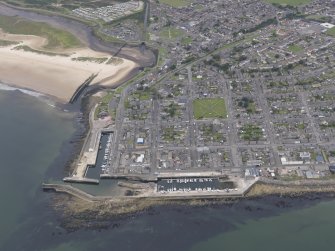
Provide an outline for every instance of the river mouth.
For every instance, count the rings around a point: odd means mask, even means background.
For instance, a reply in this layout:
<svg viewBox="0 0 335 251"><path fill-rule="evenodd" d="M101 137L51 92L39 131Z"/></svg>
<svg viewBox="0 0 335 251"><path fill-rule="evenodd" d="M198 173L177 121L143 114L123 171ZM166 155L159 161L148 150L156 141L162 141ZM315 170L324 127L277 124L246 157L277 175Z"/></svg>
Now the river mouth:
<svg viewBox="0 0 335 251"><path fill-rule="evenodd" d="M69 19L61 16L56 15L46 15L21 9L0 3L0 15L11 16L17 16L31 21L40 22L44 22L48 24L67 31L75 35L82 43L86 45L93 50L108 53L123 58L133 61L141 67L152 67L156 64L157 58L157 53L152 50L144 45L139 45L117 44L110 43L103 41L96 37L93 33L93 28L86 25L78 21Z"/></svg>

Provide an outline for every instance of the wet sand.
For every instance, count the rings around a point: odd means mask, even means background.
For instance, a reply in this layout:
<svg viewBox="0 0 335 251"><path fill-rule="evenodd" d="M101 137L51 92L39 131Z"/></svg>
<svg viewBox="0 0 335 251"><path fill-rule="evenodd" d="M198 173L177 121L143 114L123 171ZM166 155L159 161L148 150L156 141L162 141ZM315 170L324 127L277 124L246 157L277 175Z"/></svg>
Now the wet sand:
<svg viewBox="0 0 335 251"><path fill-rule="evenodd" d="M0 47L0 80L6 84L12 85L17 87L29 89L48 95L55 97L61 102L65 103L69 101L76 89L88 78L93 74L98 74L91 85L99 84L100 85L112 87L119 84L131 72L139 65L129 60L121 59L121 63L116 65L103 63L102 64L86 61L74 61L73 59L79 57L88 57L111 58L110 54L94 51L88 48L82 48L54 51L68 54L68 57L60 56L51 56L25 51L12 49L17 45ZM6 34L0 31L0 39L21 42L20 45L26 45L36 50L43 50L43 47L47 42L45 38L34 36Z"/></svg>
<svg viewBox="0 0 335 251"><path fill-rule="evenodd" d="M103 41L94 35L93 28L88 26L85 24L75 20L56 15L46 15L27 10L20 8L16 6L11 6L7 4L0 3L0 15L13 16L17 16L33 21L40 22L44 22L57 28L65 30L73 34L84 44L95 51L99 51L107 53L113 55L117 52L117 56L126 59L130 60L136 63L141 67L151 67L156 64L157 56L155 52L145 46L136 45L113 43Z"/></svg>

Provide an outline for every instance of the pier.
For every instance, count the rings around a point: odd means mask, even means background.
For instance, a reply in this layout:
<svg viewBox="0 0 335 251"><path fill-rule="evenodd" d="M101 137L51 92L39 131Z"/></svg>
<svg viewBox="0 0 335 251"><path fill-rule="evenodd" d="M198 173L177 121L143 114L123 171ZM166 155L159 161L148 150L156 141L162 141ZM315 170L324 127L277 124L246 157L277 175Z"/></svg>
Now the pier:
<svg viewBox="0 0 335 251"><path fill-rule="evenodd" d="M97 162L99 151L101 139L103 134L110 134L112 137L114 131L109 122L103 121L94 121L94 113L95 109L91 109L89 116L90 126L91 127L90 131L86 137L81 151L78 159L75 164L76 166L74 172L70 176L65 178L64 181L68 182L83 183L87 183L87 179L86 175L89 168L97 166Z"/></svg>
<svg viewBox="0 0 335 251"><path fill-rule="evenodd" d="M77 177L67 177L63 178L63 180L64 182L77 183L94 184L99 184L99 180L97 179L86 178L84 177L85 178Z"/></svg>
<svg viewBox="0 0 335 251"><path fill-rule="evenodd" d="M77 99L85 88L91 83L98 74L92 74L89 78L85 80L83 84L79 86L71 98L69 102L71 104L73 104Z"/></svg>
<svg viewBox="0 0 335 251"><path fill-rule="evenodd" d="M88 201L98 201L99 199L85 192L70 185L62 184L51 184L43 183L42 186L43 191L52 191L60 193L65 193L76 197L83 200Z"/></svg>
<svg viewBox="0 0 335 251"><path fill-rule="evenodd" d="M222 198L231 198L244 197L248 192L258 181L258 179L254 179L256 180L241 182L243 183L238 182L238 186L237 189L209 190L205 189L200 192L200 190L190 190L168 191L157 190L157 186L155 186L155 189L151 189L140 194L131 196L122 195L114 196L94 196L83 191L68 184L51 184L43 183L41 188L45 191L51 191L65 193L76 197L84 200L93 202L95 201L114 200L120 200L141 198L146 199L165 199L178 200L201 199L207 199L213 198L217 199Z"/></svg>

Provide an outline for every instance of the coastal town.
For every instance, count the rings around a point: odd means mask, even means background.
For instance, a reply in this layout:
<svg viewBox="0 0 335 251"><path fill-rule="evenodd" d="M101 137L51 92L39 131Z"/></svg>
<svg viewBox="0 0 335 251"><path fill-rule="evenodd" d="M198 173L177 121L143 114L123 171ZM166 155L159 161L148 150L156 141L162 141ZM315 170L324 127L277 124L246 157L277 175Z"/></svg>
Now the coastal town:
<svg viewBox="0 0 335 251"><path fill-rule="evenodd" d="M55 96L72 104L82 97L91 95L88 132L81 146L81 150L71 163L65 182L99 184L102 179L118 180L120 189L119 196L183 196L213 193L243 196L256 182L332 181L335 170L334 107L335 21L334 2L330 0L305 0L300 3L287 3L280 0L213 1L209 4L196 0L164 1L119 1L111 2L102 0L94 2L72 1L52 3L31 3L29 7L44 10L51 9L74 20L88 24L92 27L65 39L63 47L69 54L60 54L58 45L53 48L58 52L45 51L43 28L40 33L39 46L31 42L29 36L13 36L7 23L23 24L13 17L3 18L0 23L4 28L1 40L1 50L13 60L18 56L43 60L43 66L60 62L74 67L63 67L64 76L76 76L69 91L61 93L60 87L67 84L56 78L52 92L41 85L36 90L46 94ZM104 53L79 48L81 43L77 39L97 42ZM84 74L72 74L80 66ZM44 82L38 74L33 82ZM72 50L68 49L68 41L72 42ZM93 34L101 40L89 38ZM82 120L85 115L81 113L78 119ZM113 45L106 48L107 41Z"/></svg>
<svg viewBox="0 0 335 251"><path fill-rule="evenodd" d="M253 184L259 180L295 181L308 180L330 180L335 171L334 110L335 47L334 26L334 3L330 1L316 1L297 7L270 4L262 1L213 1L210 6L198 1L177 7L157 2L150 2L150 15L147 27L148 38L147 43L159 48L159 57L156 68L144 71L140 78L123 87L105 92L90 114L92 128L72 176L66 177L64 181L98 183L100 179L128 179L138 181L153 182L152 192L172 196L178 193L182 196L194 193L199 196L199 191L243 194ZM110 29L110 34L124 28L120 23ZM134 41L142 35L135 33L142 30L132 27ZM98 174L90 175L92 169L99 169ZM131 33L124 34L124 38L131 39ZM127 20L128 24L137 22ZM148 196L148 190L143 195Z"/></svg>
<svg viewBox="0 0 335 251"><path fill-rule="evenodd" d="M0 250L99 251L113 250L128 251L219 251L277 250L298 251L331 250L335 243L333 234L335 202L335 0L327 0L38 0L1 0L0 5L0 155L1 183Z"/></svg>

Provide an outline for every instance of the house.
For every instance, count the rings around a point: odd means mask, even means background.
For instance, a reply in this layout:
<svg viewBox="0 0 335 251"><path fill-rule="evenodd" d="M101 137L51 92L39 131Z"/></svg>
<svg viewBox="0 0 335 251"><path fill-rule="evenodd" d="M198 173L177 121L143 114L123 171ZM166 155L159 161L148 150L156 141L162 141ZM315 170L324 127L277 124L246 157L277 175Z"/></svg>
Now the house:
<svg viewBox="0 0 335 251"><path fill-rule="evenodd" d="M137 140L137 144L142 145L144 144L144 138L138 138Z"/></svg>
<svg viewBox="0 0 335 251"><path fill-rule="evenodd" d="M301 160L305 161L309 161L311 158L311 154L308 152L300 152L299 155Z"/></svg>

